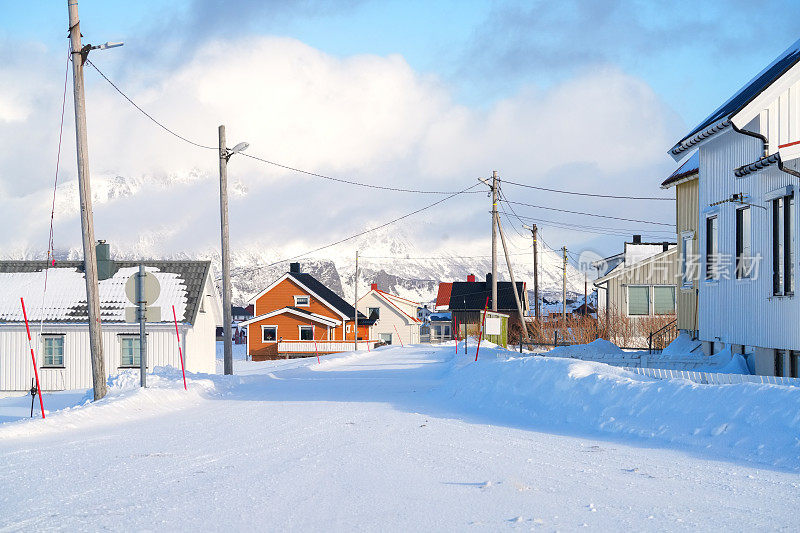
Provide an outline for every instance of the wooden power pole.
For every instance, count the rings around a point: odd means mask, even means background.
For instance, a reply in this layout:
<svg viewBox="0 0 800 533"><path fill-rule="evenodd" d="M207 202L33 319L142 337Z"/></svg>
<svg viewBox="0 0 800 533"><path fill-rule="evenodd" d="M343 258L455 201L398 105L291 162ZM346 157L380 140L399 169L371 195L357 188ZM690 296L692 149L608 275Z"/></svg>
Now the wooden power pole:
<svg viewBox="0 0 800 533"><path fill-rule="evenodd" d="M498 182L497 171L493 171L492 176L492 183L491 187L492 195L492 240L491 244L492 248L492 292L491 303L492 311L496 312L498 310L497 303L497 285L498 281L497 276L497 228L499 221L497 207L497 190Z"/></svg>
<svg viewBox="0 0 800 533"><path fill-rule="evenodd" d="M534 308L534 315L537 321L540 319L540 305L539 300L538 279L538 229L536 223L531 226L524 225L523 228L531 230L533 241L533 251L534 273L534 297L535 301Z"/></svg>
<svg viewBox="0 0 800 533"><path fill-rule="evenodd" d="M232 154L226 149L226 133L224 124L218 127L219 141L220 196L221 232L221 250L223 301L224 375L233 375L232 332L232 310L231 305L232 295L230 271L229 228L227 186L227 163Z"/></svg>
<svg viewBox="0 0 800 533"><path fill-rule="evenodd" d="M498 218L497 225L501 239L504 253L510 277L512 290L515 300L518 312L523 335L527 343L530 344L530 339L528 333L523 311L517 289L509 254L501 224Z"/></svg>
<svg viewBox="0 0 800 533"><path fill-rule="evenodd" d="M562 292L562 314L563 324L566 325L566 292L567 270L567 251L566 246L562 247L563 255L563 269Z"/></svg>
<svg viewBox="0 0 800 533"><path fill-rule="evenodd" d="M94 400L99 400L106 395L107 389L102 337L97 265L92 209L92 201L88 155L88 148L83 66L90 47L84 50L82 46L77 0L68 0L69 29L72 61L78 174L80 208L86 291L89 334L89 345L91 356Z"/></svg>
<svg viewBox="0 0 800 533"><path fill-rule="evenodd" d="M357 249L355 259L355 266L354 289L354 339L355 351L358 351L358 347L357 343L358 339L358 312L357 308L358 294L357 285L358 287L358 251Z"/></svg>

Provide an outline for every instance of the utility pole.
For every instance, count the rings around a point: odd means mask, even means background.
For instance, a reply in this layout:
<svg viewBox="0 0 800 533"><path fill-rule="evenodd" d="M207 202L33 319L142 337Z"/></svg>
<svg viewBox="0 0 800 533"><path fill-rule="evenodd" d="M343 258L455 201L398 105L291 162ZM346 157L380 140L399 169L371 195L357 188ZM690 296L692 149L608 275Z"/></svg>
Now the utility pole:
<svg viewBox="0 0 800 533"><path fill-rule="evenodd" d="M588 316L588 278L586 272L584 274L585 279L584 286L584 316Z"/></svg>
<svg viewBox="0 0 800 533"><path fill-rule="evenodd" d="M515 300L518 312L523 335L527 343L530 344L530 340L521 304L516 285L512 267L504 234L499 219L497 221L497 226L499 230L505 257L511 281L511 285Z"/></svg>
<svg viewBox="0 0 800 533"><path fill-rule="evenodd" d="M232 334L231 328L232 314L231 302L232 297L230 273L229 227L228 214L227 179L227 162L231 156L226 147L226 134L224 125L220 125L218 129L219 139L220 198L221 226L221 249L223 300L223 326L224 348L224 375L233 375Z"/></svg>
<svg viewBox="0 0 800 533"><path fill-rule="evenodd" d="M497 204L498 180L497 171L492 171L492 183L491 187L492 195L492 240L491 244L492 248L492 295L491 299L492 303L492 311L497 312L497 229L498 219Z"/></svg>
<svg viewBox="0 0 800 533"><path fill-rule="evenodd" d="M530 230L532 234L533 242L534 279L534 297L535 301L534 312L536 320L538 321L540 317L540 309L538 285L538 246L537 237L538 229L536 224L532 224L532 226L523 225L524 228Z"/></svg>
<svg viewBox="0 0 800 533"><path fill-rule="evenodd" d="M566 325L566 292L567 270L567 251L566 246L562 247L563 255L563 269L562 292L562 314L563 324Z"/></svg>
<svg viewBox="0 0 800 533"><path fill-rule="evenodd" d="M69 29L72 61L78 174L81 223L89 331L89 344L91 356L94 400L97 401L106 395L107 390L102 338L97 265L96 260L88 152L86 114L84 90L83 64L91 47L82 48L77 0L68 0Z"/></svg>
<svg viewBox="0 0 800 533"><path fill-rule="evenodd" d="M358 251L357 249L355 259L355 267L354 290L354 331L354 339L355 351L358 351L358 344L357 346L358 338L357 336L358 332L358 315L357 304L358 298L357 294L358 276Z"/></svg>

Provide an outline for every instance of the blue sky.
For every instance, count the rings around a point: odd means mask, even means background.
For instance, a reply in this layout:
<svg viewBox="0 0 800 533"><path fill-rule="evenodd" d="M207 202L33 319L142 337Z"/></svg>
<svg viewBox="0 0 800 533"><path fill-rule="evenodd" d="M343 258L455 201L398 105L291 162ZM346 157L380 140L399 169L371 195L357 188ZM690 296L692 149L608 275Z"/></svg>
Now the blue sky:
<svg viewBox="0 0 800 533"><path fill-rule="evenodd" d="M669 147L800 36L793 25L800 17L800 4L789 2L655 2L610 0L549 2L305 0L194 0L118 2L83 0L80 4L84 42L125 41L125 47L93 54L94 61L150 110L177 129L213 140L214 125L226 121L233 136L247 139L259 154L297 166L368 181L402 181L420 188L448 188L498 167L502 176L548 187L649 196L670 194L657 186L677 165L666 155ZM0 193L7 192L6 217L26 212L34 198L47 198L52 162L34 147L58 145L52 123L60 110L66 40L66 2L8 3L0 27L0 40L11 52L0 70L0 140L30 139L20 153L0 155ZM125 176L143 180L138 195L181 172L213 180L215 163L167 140L90 72L87 77L93 176ZM294 243L300 251L419 207L421 198L393 196L377 206L366 192L355 190L345 198L360 210L359 220L337 207L323 232L305 220L273 230L291 235L315 233L317 240ZM243 164L240 213L259 212L254 206L278 192L322 200L341 193L338 187ZM512 192L519 201L639 219L671 221L675 213L668 202L626 204L517 191ZM476 194L457 209L461 250L485 245L485 208ZM610 254L620 249L624 236L602 236L552 227L548 241ZM454 245L454 231L422 234L443 251ZM209 223L185 213L159 223L179 227ZM107 235L113 242L141 239L120 226ZM529 210L524 214L576 223L575 217ZM18 247L43 239L39 232L16 236ZM245 240L252 221L243 214L236 214ZM63 164L64 180L74 176L74 162L68 157ZM640 229L634 223L619 223L621 233ZM75 153L68 128L63 150ZM607 227L602 220L581 218L580 223ZM152 150L147 159L133 153L133 148ZM295 220L289 207L277 220ZM173 246L183 246L177 233Z"/></svg>

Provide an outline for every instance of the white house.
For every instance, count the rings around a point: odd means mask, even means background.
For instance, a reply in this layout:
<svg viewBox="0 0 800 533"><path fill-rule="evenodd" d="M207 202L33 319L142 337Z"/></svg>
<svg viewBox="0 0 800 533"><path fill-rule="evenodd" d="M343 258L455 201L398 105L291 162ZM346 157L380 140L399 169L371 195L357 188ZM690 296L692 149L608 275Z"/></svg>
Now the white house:
<svg viewBox="0 0 800 533"><path fill-rule="evenodd" d="M752 370L763 375L797 376L800 351L800 299L795 294L798 255L796 193L798 188L800 147L800 43L794 44L675 145L669 152L678 161L699 150L699 253L683 258L682 269L699 271L699 329L705 352L710 354L729 346L736 353L744 354Z"/></svg>
<svg viewBox="0 0 800 533"><path fill-rule="evenodd" d="M91 388L92 382L85 283L82 261L62 261L50 266L44 261L0 261L0 391L19 391L29 389L34 375L21 304L24 298L42 390L56 390ZM221 306L211 275L210 261L143 261L147 272L154 275L160 286L160 294L153 304L154 311L148 316L147 331L148 369L166 365L181 368L172 307L174 306L187 371L213 373L216 365L215 327L222 322ZM139 368L139 324L125 322L126 308L134 307L125 295L125 285L129 277L138 271L139 261L99 261L99 287L106 376L112 376L127 368Z"/></svg>
<svg viewBox="0 0 800 533"><path fill-rule="evenodd" d="M416 302L379 290L377 284L373 283L369 292L359 299L357 303L357 310L371 319L376 319L372 329L372 336L390 344L415 344L420 342L420 330L421 320L416 316L420 304Z"/></svg>

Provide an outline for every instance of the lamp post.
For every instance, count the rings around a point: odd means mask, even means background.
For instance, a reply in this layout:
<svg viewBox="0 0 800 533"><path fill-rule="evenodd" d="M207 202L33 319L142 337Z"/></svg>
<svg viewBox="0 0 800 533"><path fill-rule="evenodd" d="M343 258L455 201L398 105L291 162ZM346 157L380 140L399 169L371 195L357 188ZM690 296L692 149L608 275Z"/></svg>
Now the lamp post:
<svg viewBox="0 0 800 533"><path fill-rule="evenodd" d="M226 147L225 125L219 125L219 132L220 195L221 223L221 250L223 297L223 323L224 345L224 375L233 375L232 337L231 326L232 321L230 267L229 232L227 186L227 162L235 154L246 150L249 144L244 142L237 144L232 150Z"/></svg>

